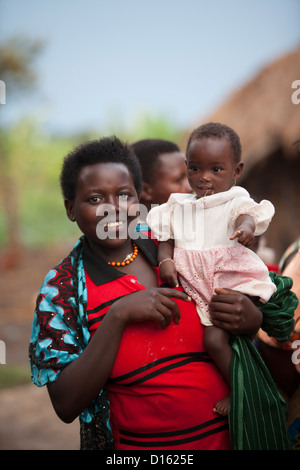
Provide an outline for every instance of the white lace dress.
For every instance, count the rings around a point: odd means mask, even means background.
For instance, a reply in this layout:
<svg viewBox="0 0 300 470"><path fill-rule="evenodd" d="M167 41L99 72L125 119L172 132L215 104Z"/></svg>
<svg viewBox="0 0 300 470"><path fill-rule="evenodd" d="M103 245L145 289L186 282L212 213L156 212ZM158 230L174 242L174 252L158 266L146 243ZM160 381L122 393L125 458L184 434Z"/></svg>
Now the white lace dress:
<svg viewBox="0 0 300 470"><path fill-rule="evenodd" d="M211 325L208 308L212 296L216 288L220 287L233 289L248 295L259 297L262 302L267 302L276 289L269 276L268 269L259 257L251 250L238 243L237 239L229 240L235 230L235 222L238 216L244 214L252 215L256 226L255 235L260 235L265 232L274 214L274 207L271 202L264 200L258 204L252 199L244 188L236 186L227 191L197 199L195 195L189 194L172 194L166 203L153 208L148 214L147 221L155 238L161 241L174 239L174 260L181 284L186 292L193 298L197 305L197 310L203 325Z"/></svg>

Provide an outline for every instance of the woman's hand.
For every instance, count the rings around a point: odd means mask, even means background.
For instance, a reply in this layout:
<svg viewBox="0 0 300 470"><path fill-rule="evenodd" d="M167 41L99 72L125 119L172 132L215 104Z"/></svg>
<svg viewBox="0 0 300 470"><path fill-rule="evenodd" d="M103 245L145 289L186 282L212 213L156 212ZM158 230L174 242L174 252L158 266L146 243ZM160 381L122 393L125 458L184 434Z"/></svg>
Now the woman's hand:
<svg viewBox="0 0 300 470"><path fill-rule="evenodd" d="M172 319L178 324L180 320L180 311L178 306L172 298L174 298L185 301L191 301L190 297L185 293L171 288L149 288L144 290L132 293L123 297L114 303L109 310L109 315L116 315L124 324L131 323L138 323L150 320L154 320L163 328L167 327L171 323Z"/></svg>
<svg viewBox="0 0 300 470"><path fill-rule="evenodd" d="M118 351L124 328L129 322L143 322L149 320L154 320L163 328L167 327L173 319L176 324L180 322L180 310L173 298L185 301L191 300L186 293L169 288L149 288L124 296L112 305L92 338L81 355L63 370L56 381L48 384L48 390L54 407L59 417L66 422L71 422L93 401L109 378Z"/></svg>
<svg viewBox="0 0 300 470"><path fill-rule="evenodd" d="M229 289L215 289L216 294L212 298L210 305L211 320L214 325L227 331L233 334L244 334L250 336L254 336L260 327L262 322L262 314L258 307L256 307L249 297L239 292Z"/></svg>

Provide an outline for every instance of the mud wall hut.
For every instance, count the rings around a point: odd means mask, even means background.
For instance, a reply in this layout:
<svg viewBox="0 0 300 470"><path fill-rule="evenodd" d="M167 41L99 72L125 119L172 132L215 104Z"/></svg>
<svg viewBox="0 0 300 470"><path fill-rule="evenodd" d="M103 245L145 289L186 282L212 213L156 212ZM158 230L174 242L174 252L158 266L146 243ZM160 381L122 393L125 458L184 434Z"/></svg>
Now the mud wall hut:
<svg viewBox="0 0 300 470"><path fill-rule="evenodd" d="M272 63L259 72L255 77L232 95L220 108L197 123L194 127L209 121L220 122L228 125L235 129L240 136L243 149L243 160L245 164L243 175L239 183L247 189L255 200L268 199L272 201L276 209L276 213L266 235L266 244L275 251L275 262L277 262L288 245L300 236L300 61L300 47ZM183 148L186 144L187 136L184 137Z"/></svg>

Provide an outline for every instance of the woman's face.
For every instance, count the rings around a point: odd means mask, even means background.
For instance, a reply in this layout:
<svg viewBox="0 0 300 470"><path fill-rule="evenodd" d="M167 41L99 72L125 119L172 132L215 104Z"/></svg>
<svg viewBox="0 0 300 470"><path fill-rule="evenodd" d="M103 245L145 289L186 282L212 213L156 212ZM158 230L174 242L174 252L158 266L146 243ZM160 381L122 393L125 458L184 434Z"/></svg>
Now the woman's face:
<svg viewBox="0 0 300 470"><path fill-rule="evenodd" d="M136 212L132 206L139 203L138 197L131 174L125 165L118 163L100 163L89 165L82 168L78 176L75 198L74 201L65 201L68 216L70 220L75 221L80 229L86 236L92 246L98 246L110 248L116 248L122 245L128 237L128 229L130 222L137 217ZM131 207L133 214L128 214Z"/></svg>
<svg viewBox="0 0 300 470"><path fill-rule="evenodd" d="M189 157L187 164L188 172L188 180L193 190L199 198L209 195L229 190L240 176L243 166L242 162L235 164L232 148L230 143L227 139L203 138L202 139L193 141L190 146Z"/></svg>

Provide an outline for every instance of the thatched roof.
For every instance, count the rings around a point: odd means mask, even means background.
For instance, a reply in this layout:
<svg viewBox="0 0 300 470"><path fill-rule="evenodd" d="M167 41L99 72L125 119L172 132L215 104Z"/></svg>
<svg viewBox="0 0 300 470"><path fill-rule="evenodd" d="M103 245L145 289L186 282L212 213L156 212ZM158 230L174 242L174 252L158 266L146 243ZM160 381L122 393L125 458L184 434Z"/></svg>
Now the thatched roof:
<svg viewBox="0 0 300 470"><path fill-rule="evenodd" d="M300 80L300 47L294 51L280 58L260 71L256 77L236 92L218 109L195 126L211 121L224 123L233 128L239 135L241 139L246 172L258 162L280 148L282 149L286 158L299 156L300 145L293 145L300 137L300 104L292 104L292 93L296 91L291 84L296 80ZM300 96L300 90L297 94L299 100Z"/></svg>

